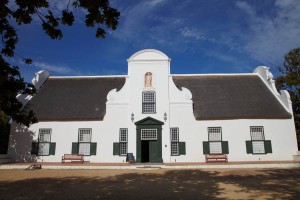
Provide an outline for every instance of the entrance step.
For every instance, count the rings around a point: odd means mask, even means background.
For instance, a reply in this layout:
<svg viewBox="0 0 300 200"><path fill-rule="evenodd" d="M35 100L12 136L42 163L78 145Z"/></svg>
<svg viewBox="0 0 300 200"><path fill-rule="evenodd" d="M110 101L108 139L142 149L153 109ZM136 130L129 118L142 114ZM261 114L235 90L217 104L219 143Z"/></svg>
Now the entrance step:
<svg viewBox="0 0 300 200"><path fill-rule="evenodd" d="M293 155L293 160L296 161L300 161L300 151L297 151L295 155Z"/></svg>
<svg viewBox="0 0 300 200"><path fill-rule="evenodd" d="M143 164L136 164L136 169L150 170L161 169L163 166L163 164L153 164L149 163L145 164L141 163Z"/></svg>

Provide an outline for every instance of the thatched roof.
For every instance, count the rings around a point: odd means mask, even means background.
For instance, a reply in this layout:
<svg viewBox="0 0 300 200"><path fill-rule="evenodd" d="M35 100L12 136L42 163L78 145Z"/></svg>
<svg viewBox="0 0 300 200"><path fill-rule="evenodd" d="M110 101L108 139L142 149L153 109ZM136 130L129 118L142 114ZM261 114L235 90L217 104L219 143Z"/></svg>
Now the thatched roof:
<svg viewBox="0 0 300 200"><path fill-rule="evenodd" d="M26 107L26 109L32 109L35 113L39 121L58 121L81 120L102 120L106 112L106 98L109 91L115 88L120 91L125 82L125 77L88 77L86 78L49 78L40 89L36 95L29 102Z"/></svg>
<svg viewBox="0 0 300 200"><path fill-rule="evenodd" d="M264 83L258 75L253 74L253 75L213 75L189 76L173 76L173 81L178 88L184 87L190 90L192 94L193 106L195 118L199 120L234 119L284 119L291 118L291 114L287 112L274 95Z"/></svg>

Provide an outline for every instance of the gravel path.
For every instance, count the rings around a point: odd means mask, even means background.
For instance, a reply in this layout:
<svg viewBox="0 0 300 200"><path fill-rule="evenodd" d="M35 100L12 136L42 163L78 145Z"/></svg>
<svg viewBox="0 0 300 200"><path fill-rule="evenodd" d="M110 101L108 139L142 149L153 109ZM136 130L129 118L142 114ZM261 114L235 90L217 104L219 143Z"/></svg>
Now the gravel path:
<svg viewBox="0 0 300 200"><path fill-rule="evenodd" d="M25 200L42 199L48 200L67 199L115 199L122 200L131 199L131 200L140 199L235 199L300 199L300 168L294 168L292 169L213 169L205 170L201 169L181 170L169 170L165 169L147 170L43 170L0 170L0 200L19 199Z"/></svg>

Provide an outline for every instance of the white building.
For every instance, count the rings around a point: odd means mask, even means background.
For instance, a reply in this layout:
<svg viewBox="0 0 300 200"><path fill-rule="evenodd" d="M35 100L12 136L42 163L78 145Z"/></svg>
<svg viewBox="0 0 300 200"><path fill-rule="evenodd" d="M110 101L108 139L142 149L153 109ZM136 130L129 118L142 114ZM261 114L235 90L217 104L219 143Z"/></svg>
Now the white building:
<svg viewBox="0 0 300 200"><path fill-rule="evenodd" d="M243 74L208 74L174 75L170 74L170 58L160 51L147 49L136 53L128 59L128 75L118 76L62 77L51 76L45 71L38 72L33 82L39 90L34 97L19 97L26 104L25 108L33 109L39 121L29 128L13 124L11 131L8 154L14 161L19 162L36 161L43 162L60 162L63 154L84 154L85 161L96 162L117 163L126 162L126 153L133 153L136 162L161 162L165 163L182 162L205 162L205 154L227 154L229 161L255 161L262 160L266 161L293 160L293 156L297 150L296 136L291 103L289 95L286 91L277 92L274 83L273 77L266 66L257 67L253 73Z"/></svg>

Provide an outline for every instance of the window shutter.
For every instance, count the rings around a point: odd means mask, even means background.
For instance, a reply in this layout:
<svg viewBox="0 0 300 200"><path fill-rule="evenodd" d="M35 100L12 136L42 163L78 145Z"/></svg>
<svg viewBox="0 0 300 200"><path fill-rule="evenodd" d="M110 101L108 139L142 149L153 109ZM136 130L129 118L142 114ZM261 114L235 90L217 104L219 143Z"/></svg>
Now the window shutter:
<svg viewBox="0 0 300 200"><path fill-rule="evenodd" d="M120 143L113 143L113 155L120 155Z"/></svg>
<svg viewBox="0 0 300 200"><path fill-rule="evenodd" d="M265 153L272 153L272 149L271 140L265 140L264 143L265 149Z"/></svg>
<svg viewBox="0 0 300 200"><path fill-rule="evenodd" d="M72 154L78 154L79 147L79 143L77 142L73 142L72 145L72 152L71 150Z"/></svg>
<svg viewBox="0 0 300 200"><path fill-rule="evenodd" d="M38 142L32 142L31 154L36 155L38 154Z"/></svg>
<svg viewBox="0 0 300 200"><path fill-rule="evenodd" d="M203 144L203 154L205 155L206 154L210 154L209 142L208 141L204 141Z"/></svg>
<svg viewBox="0 0 300 200"><path fill-rule="evenodd" d="M246 141L246 148L247 154L252 154L253 152L252 141Z"/></svg>
<svg viewBox="0 0 300 200"><path fill-rule="evenodd" d="M56 145L56 143L50 143L49 151L49 155L55 155Z"/></svg>
<svg viewBox="0 0 300 200"><path fill-rule="evenodd" d="M90 146L90 155L96 155L97 147L97 143L91 143Z"/></svg>
<svg viewBox="0 0 300 200"><path fill-rule="evenodd" d="M186 147L185 142L179 142L179 155L186 155Z"/></svg>
<svg viewBox="0 0 300 200"><path fill-rule="evenodd" d="M229 150L228 141L222 141L222 153L225 154L229 154Z"/></svg>

